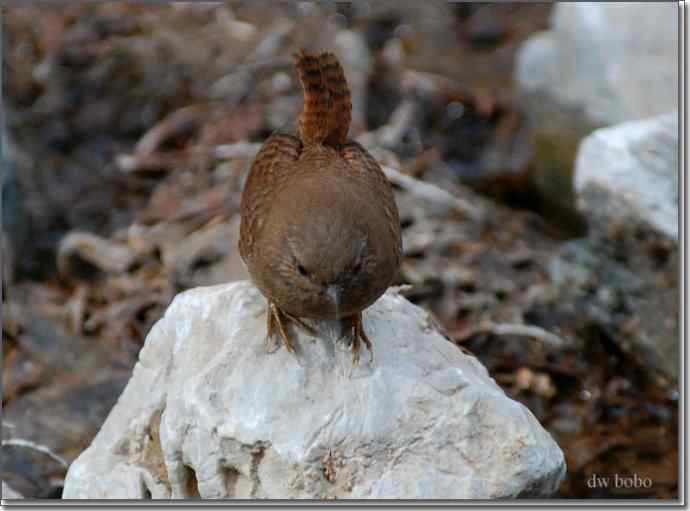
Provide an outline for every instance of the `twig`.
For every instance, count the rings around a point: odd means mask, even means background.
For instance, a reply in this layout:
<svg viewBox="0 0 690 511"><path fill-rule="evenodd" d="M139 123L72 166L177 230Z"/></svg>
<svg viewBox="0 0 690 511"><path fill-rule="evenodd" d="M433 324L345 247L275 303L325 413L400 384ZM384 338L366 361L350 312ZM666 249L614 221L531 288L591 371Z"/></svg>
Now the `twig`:
<svg viewBox="0 0 690 511"><path fill-rule="evenodd" d="M35 442L17 438L12 438L3 440L2 439L1 446L16 446L29 448L47 455L52 459L61 464L64 467L68 469L69 463L46 446L34 443Z"/></svg>
<svg viewBox="0 0 690 511"><path fill-rule="evenodd" d="M262 144L258 143L239 142L232 144L225 144L216 146L213 151L214 156L219 159L247 158L253 158L261 148Z"/></svg>
<svg viewBox="0 0 690 511"><path fill-rule="evenodd" d="M414 286L409 284L402 284L404 285L391 286L388 288L388 292L395 294L403 294L414 289Z"/></svg>
<svg viewBox="0 0 690 511"><path fill-rule="evenodd" d="M102 271L118 274L127 271L138 255L127 246L90 233L78 231L72 231L61 240L58 248L57 259L57 266L61 275L68 276L70 272L70 260L73 254L95 266Z"/></svg>
<svg viewBox="0 0 690 511"><path fill-rule="evenodd" d="M155 153L164 142L172 137L181 135L201 125L208 117L211 111L211 107L207 104L194 104L194 105L183 107L174 111L158 122L145 133L139 140L135 148L134 154L139 157L150 155Z"/></svg>
<svg viewBox="0 0 690 511"><path fill-rule="evenodd" d="M531 325L495 323L490 321L482 321L470 334L483 333L490 333L498 336L505 335L516 335L534 338L554 347L561 348L568 344L564 339L539 327Z"/></svg>
<svg viewBox="0 0 690 511"><path fill-rule="evenodd" d="M399 186L420 198L426 199L435 202L444 204L450 207L474 220L479 220L482 216L480 210L471 204L432 184L421 181L413 177L404 174L397 170L387 166L383 166L382 168L387 178L393 183Z"/></svg>

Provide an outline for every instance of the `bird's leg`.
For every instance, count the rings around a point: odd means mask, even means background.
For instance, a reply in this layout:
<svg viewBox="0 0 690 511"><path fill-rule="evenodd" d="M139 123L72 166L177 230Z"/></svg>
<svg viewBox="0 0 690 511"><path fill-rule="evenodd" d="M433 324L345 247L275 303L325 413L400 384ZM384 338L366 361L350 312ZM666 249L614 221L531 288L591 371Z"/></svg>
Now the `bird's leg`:
<svg viewBox="0 0 690 511"><path fill-rule="evenodd" d="M364 343L370 354L370 363L373 362L373 351L371 342L364 331L362 317L362 312L346 318L349 324L348 326L352 332L352 342L353 368L359 364L360 354L360 340Z"/></svg>
<svg viewBox="0 0 690 511"><path fill-rule="evenodd" d="M269 302L266 314L266 331L267 331L265 339L265 351L268 353L274 352L273 348L275 345L273 337L274 326L275 318L274 320L273 305Z"/></svg>
<svg viewBox="0 0 690 511"><path fill-rule="evenodd" d="M277 305L270 301L267 312L267 327L266 348L268 352L273 339L274 328L277 326L280 336L287 351L295 355L295 353L284 325L283 318L284 313Z"/></svg>
<svg viewBox="0 0 690 511"><path fill-rule="evenodd" d="M267 313L267 334L265 344L267 352L271 352L275 327L277 328L284 346L288 352L295 354L295 351L290 340L288 333L285 326L285 321L292 321L313 335L315 330L299 318L287 312L279 307L273 302L269 302Z"/></svg>

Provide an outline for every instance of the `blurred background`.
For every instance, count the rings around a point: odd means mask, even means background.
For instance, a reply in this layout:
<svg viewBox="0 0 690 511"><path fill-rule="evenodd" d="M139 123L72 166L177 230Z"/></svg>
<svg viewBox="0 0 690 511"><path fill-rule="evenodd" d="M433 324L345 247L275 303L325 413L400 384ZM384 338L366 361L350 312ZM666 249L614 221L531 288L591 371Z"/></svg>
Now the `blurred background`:
<svg viewBox="0 0 690 511"><path fill-rule="evenodd" d="M260 143L275 130L292 130L301 106L301 91L290 56L301 47L337 52L353 93L353 125L350 133L390 169L403 226L404 258L396 284L408 284L404 295L432 313L454 343L476 355L507 394L528 406L565 452L569 471L558 495L565 498L677 498L678 432L678 102L677 7L673 4L608 3L516 4L405 2L340 3L70 3L2 8L4 132L2 198L3 285L2 482L27 498L60 498L66 466L90 443L127 381L145 337L176 293L188 288L248 278L237 250L239 197L243 180ZM593 474L647 477L653 484L644 488L593 488L586 483Z"/></svg>

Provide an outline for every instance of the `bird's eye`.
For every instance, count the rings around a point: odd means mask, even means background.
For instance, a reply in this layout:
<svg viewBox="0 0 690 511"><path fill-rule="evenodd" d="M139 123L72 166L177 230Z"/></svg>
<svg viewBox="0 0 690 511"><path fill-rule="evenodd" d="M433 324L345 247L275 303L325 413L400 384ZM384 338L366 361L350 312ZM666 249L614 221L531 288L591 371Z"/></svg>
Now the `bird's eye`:
<svg viewBox="0 0 690 511"><path fill-rule="evenodd" d="M297 267L298 272L303 276L307 276L308 274L308 272L304 266L300 264L298 264Z"/></svg>
<svg viewBox="0 0 690 511"><path fill-rule="evenodd" d="M358 273L361 269L362 268L362 264L363 263L359 262L354 266L353 271L354 273Z"/></svg>

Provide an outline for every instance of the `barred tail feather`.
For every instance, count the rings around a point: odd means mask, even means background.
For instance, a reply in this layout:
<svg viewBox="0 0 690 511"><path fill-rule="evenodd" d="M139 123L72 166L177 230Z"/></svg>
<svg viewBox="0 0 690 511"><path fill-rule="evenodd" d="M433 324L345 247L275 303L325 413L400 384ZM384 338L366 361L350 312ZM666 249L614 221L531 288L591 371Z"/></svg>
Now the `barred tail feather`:
<svg viewBox="0 0 690 511"><path fill-rule="evenodd" d="M304 90L304 106L299 121L299 127L300 137L305 144L314 143L335 146L340 146L346 142L351 120L351 97L349 88L342 68L334 54L328 52L317 55L307 53L303 49L295 57L295 65Z"/></svg>

